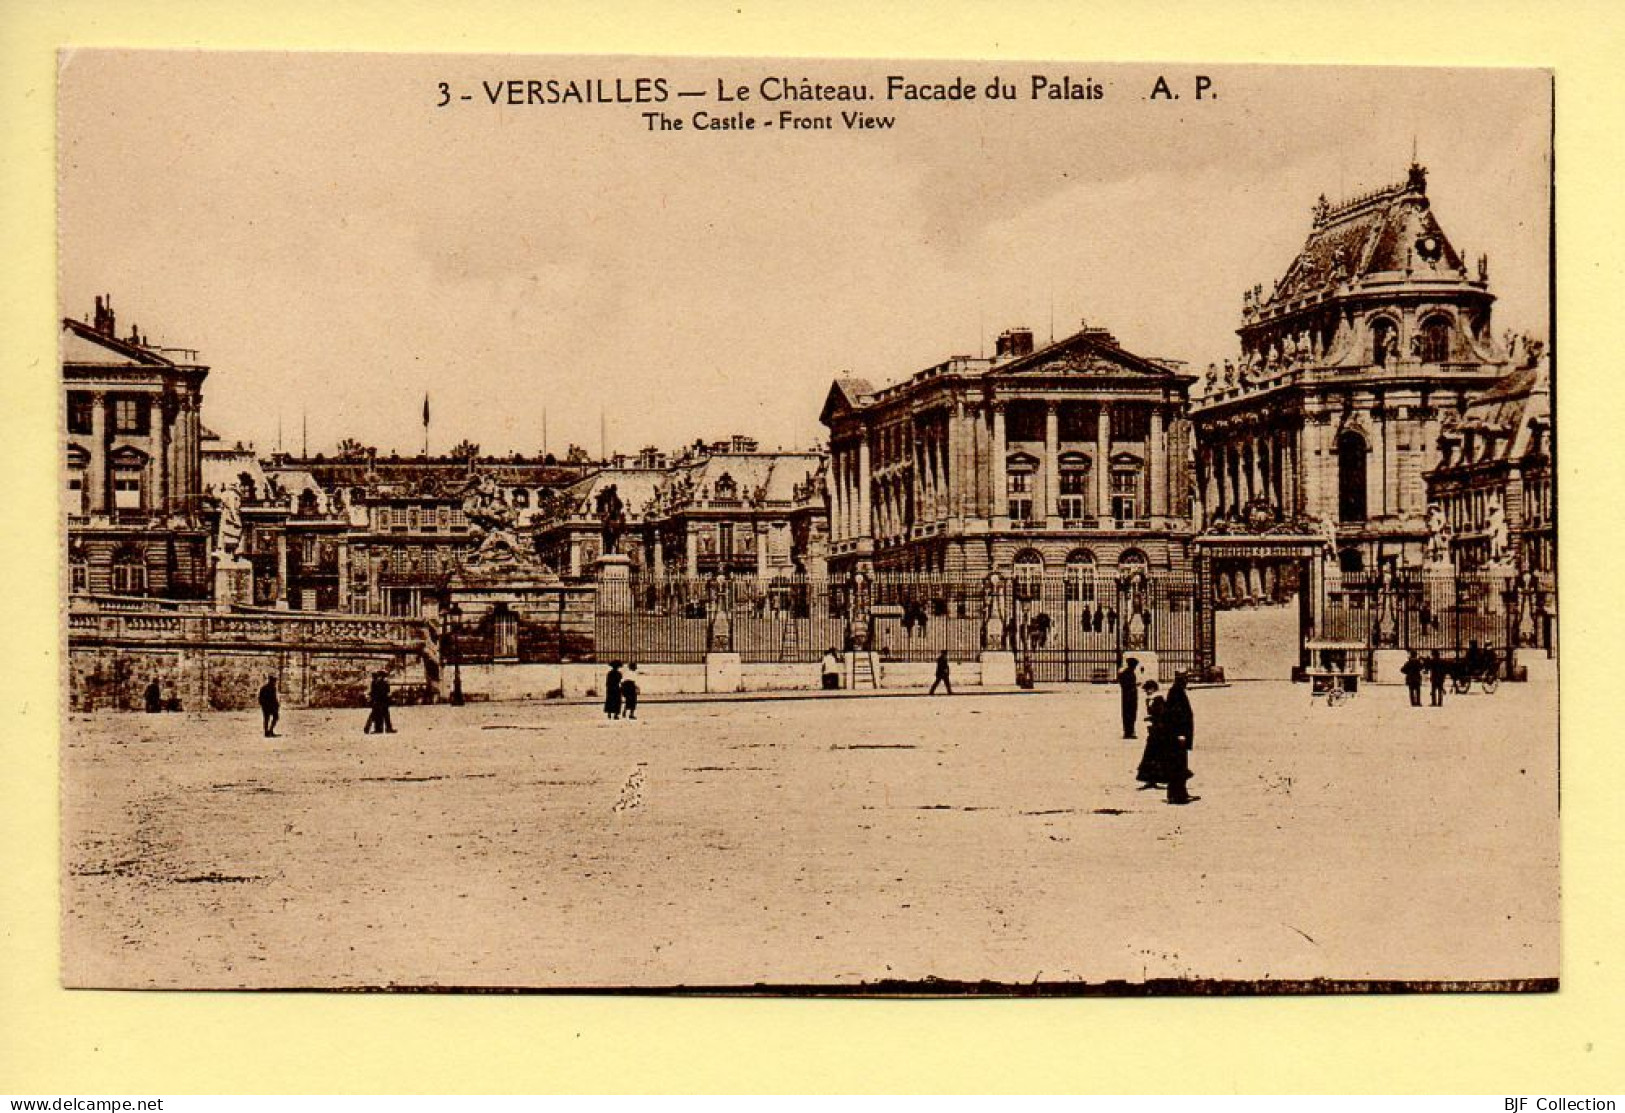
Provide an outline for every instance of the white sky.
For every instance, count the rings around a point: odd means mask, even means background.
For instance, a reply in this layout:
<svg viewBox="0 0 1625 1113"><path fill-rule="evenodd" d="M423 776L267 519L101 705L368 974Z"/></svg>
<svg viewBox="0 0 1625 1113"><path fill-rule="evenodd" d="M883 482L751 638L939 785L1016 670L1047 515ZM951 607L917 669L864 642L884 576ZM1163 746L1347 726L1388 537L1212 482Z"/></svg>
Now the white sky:
<svg viewBox="0 0 1625 1113"><path fill-rule="evenodd" d="M574 441L598 450L600 411L607 408L611 451L747 432L770 446L803 447L822 435L816 416L832 376L842 369L889 382L957 353L976 353L1012 324L1065 335L1085 316L1137 353L1205 364L1234 354L1242 290L1278 279L1305 238L1315 197L1349 195L1402 178L1415 140L1439 220L1466 259L1489 253L1497 328L1546 335L1551 103L1546 73L1531 71L905 63L79 52L64 65L61 87L61 302L63 315L84 316L97 293L112 292L122 334L134 322L156 342L197 348L210 367L204 421L224 437L274 448L279 417L293 452L306 414L313 453L347 436L407 453L421 449L421 399L432 394L434 451L469 437L487 452L541 449L544 408L551 451ZM870 106L899 120L886 131L651 135L628 106L493 108L481 102L480 79L668 75L675 89L755 82L768 75L867 82L879 92L890 72L922 80L1005 77L1023 94L1012 104ZM1090 77L1108 90L1102 103L1026 100L1030 73ZM1185 94L1177 105L1144 100L1159 71ZM1192 104L1190 78L1212 74L1218 100ZM436 110L438 80L478 99ZM665 106L678 116L719 106L696 98ZM753 115L776 119L779 106L752 105Z"/></svg>

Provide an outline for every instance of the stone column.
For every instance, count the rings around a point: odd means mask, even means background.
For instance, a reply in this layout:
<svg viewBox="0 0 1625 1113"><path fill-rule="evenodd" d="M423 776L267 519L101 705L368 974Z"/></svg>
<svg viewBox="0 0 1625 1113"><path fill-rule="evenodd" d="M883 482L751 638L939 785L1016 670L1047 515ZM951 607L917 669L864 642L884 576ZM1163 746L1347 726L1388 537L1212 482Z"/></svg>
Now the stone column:
<svg viewBox="0 0 1625 1113"><path fill-rule="evenodd" d="M169 454L170 432L167 416L169 409L163 394L159 393L151 398L150 422L155 446L154 461L156 476L154 496L152 500L153 509L157 513L168 515L172 509L170 466Z"/></svg>
<svg viewBox="0 0 1625 1113"><path fill-rule="evenodd" d="M699 567L698 560L699 556L698 535L693 522L687 522L685 526L686 568L688 576L698 578L699 574Z"/></svg>
<svg viewBox="0 0 1625 1113"><path fill-rule="evenodd" d="M1096 514L1103 523L1109 519L1111 511L1110 494L1111 414L1111 403L1101 401L1098 412L1095 468Z"/></svg>
<svg viewBox="0 0 1625 1113"><path fill-rule="evenodd" d="M994 402L991 409L992 440L990 456L990 465L992 473L991 486L991 515L995 520L995 528L1007 529L1009 512L1008 503L1008 482L1005 463L1007 455L1005 404L1001 402Z"/></svg>
<svg viewBox="0 0 1625 1113"><path fill-rule="evenodd" d="M1158 403L1151 408L1150 419L1148 453L1149 493L1149 516L1153 518L1164 518L1167 513L1167 462L1168 446L1162 404Z"/></svg>
<svg viewBox="0 0 1625 1113"><path fill-rule="evenodd" d="M757 572L758 580L765 583L769 577L769 539L771 527L765 523L757 522L752 524L756 532L757 564Z"/></svg>
<svg viewBox="0 0 1625 1113"><path fill-rule="evenodd" d="M1043 487L1041 516L1046 522L1046 528L1060 529L1059 512L1059 448L1058 407L1055 401L1048 399L1045 403L1045 427Z"/></svg>
<svg viewBox="0 0 1625 1113"><path fill-rule="evenodd" d="M949 517L962 519L967 500L966 495L967 482L964 441L965 437L963 428L965 408L963 399L955 399L953 411L949 418L948 436L949 440Z"/></svg>
<svg viewBox="0 0 1625 1113"><path fill-rule="evenodd" d="M866 431L858 443L857 496L857 536L873 536L873 528L871 512L870 450Z"/></svg>
<svg viewBox="0 0 1625 1113"><path fill-rule="evenodd" d="M85 514L98 514L110 512L110 471L108 455L109 442L107 412L107 402L105 393L99 391L92 393L91 428L91 450L85 476L84 509Z"/></svg>
<svg viewBox="0 0 1625 1113"><path fill-rule="evenodd" d="M275 603L277 609L286 610L289 606L288 565L287 548L287 537L285 528L278 531L276 539L277 563L277 597Z"/></svg>

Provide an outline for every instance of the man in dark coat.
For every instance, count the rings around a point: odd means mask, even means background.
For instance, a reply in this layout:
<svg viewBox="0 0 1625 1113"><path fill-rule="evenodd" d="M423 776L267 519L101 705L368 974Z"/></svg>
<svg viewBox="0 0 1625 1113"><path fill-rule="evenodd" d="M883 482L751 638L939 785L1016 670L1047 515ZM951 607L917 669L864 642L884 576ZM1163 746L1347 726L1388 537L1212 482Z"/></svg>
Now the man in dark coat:
<svg viewBox="0 0 1625 1113"><path fill-rule="evenodd" d="M1116 681L1120 689L1123 739L1132 739L1136 737L1135 730L1138 707L1138 659L1128 658L1116 677Z"/></svg>
<svg viewBox="0 0 1625 1113"><path fill-rule="evenodd" d="M275 675L269 675L257 694L262 714L264 737L276 737L275 731L279 718L280 705Z"/></svg>
<svg viewBox="0 0 1625 1113"><path fill-rule="evenodd" d="M939 684L943 685L950 696L953 695L950 678L950 666L947 651L943 649L936 660L934 681L929 690L927 695L934 695Z"/></svg>
<svg viewBox="0 0 1625 1113"><path fill-rule="evenodd" d="M1430 684L1430 706L1443 707L1446 684L1450 674L1450 664L1443 660L1438 650L1434 650L1428 662L1428 669Z"/></svg>
<svg viewBox="0 0 1625 1113"><path fill-rule="evenodd" d="M1193 748L1194 728L1194 714L1187 692L1187 675L1180 671L1176 676L1162 709L1162 726L1167 779L1167 803L1179 805L1187 804L1198 798L1188 795L1187 784L1192 775L1189 770L1188 753Z"/></svg>
<svg viewBox="0 0 1625 1113"><path fill-rule="evenodd" d="M1421 690L1424 665L1415 650L1411 650L1407 662L1400 668L1405 680L1409 695L1410 705L1414 707L1421 707Z"/></svg>

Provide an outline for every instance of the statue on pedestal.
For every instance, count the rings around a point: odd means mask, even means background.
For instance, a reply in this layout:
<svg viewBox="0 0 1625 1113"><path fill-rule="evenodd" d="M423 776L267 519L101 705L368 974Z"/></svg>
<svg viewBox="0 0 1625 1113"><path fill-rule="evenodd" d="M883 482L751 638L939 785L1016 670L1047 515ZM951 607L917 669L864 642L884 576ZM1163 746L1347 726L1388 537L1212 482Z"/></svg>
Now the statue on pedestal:
<svg viewBox="0 0 1625 1113"><path fill-rule="evenodd" d="M604 555L617 554L619 550L619 542L625 530L626 524L625 509L615 484L610 484L596 495L595 509L601 525L602 539L602 551Z"/></svg>

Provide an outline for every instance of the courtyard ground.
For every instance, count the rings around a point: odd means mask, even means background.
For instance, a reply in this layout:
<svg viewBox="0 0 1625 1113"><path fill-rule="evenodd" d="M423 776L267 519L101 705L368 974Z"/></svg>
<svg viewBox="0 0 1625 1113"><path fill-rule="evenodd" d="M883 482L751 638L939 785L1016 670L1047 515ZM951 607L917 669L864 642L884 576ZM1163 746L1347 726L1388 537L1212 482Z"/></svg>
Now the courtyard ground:
<svg viewBox="0 0 1625 1113"><path fill-rule="evenodd" d="M1556 688L1513 684L1414 711L1401 688L1373 688L1333 710L1292 684L1263 682L1196 690L1195 804L1177 808L1133 781L1141 744L1118 738L1116 689L1088 687L1020 694L647 703L638 722L609 722L590 705L527 703L396 709L397 735L363 736L364 711L289 711L277 739L261 738L257 714L72 716L63 741L63 976L67 985L137 987L488 987L853 986L892 979L1042 983L1189 978L1232 980L1512 980L1558 975L1558 813Z"/></svg>

